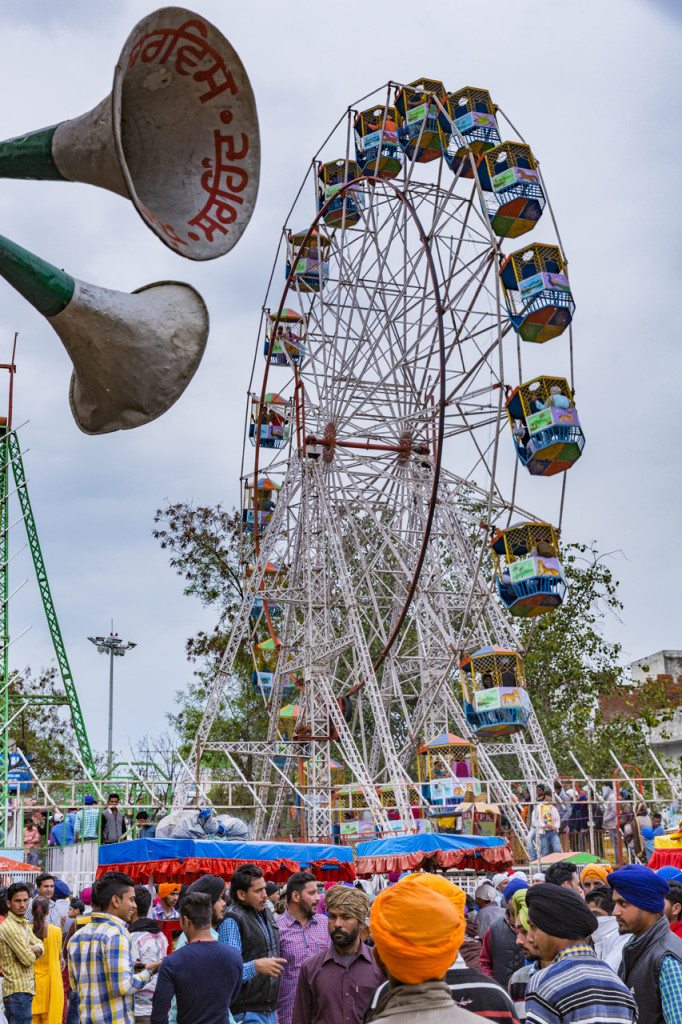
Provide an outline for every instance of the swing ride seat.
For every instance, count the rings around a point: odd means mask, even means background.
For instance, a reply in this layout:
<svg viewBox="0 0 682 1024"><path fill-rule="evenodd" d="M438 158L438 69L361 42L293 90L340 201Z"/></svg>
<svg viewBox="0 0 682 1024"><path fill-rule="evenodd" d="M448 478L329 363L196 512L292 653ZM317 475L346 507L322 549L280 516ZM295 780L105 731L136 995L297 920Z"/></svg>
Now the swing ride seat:
<svg viewBox="0 0 682 1024"><path fill-rule="evenodd" d="M541 376L516 387L506 399L506 407L518 458L531 475L550 476L567 470L579 459L584 447L585 439L573 400L573 393L566 378Z"/></svg>
<svg viewBox="0 0 682 1024"><path fill-rule="evenodd" d="M344 184L357 180L360 176L360 171L355 161L339 159L321 165L318 174L320 185L318 192L318 213L329 202L323 218L326 225L333 228L348 227L358 223L365 202L360 183L347 189L341 194L337 194Z"/></svg>
<svg viewBox="0 0 682 1024"><path fill-rule="evenodd" d="M377 107L360 113L355 117L354 128L356 162L362 174L371 175L391 180L398 175L402 167L402 152L398 144L397 117L395 108L390 107Z"/></svg>
<svg viewBox="0 0 682 1024"><path fill-rule="evenodd" d="M524 341L543 343L560 335L572 321L575 306L566 270L566 263L558 246L541 243L535 243L509 255L504 261L500 270L500 277L504 290L510 319L514 328Z"/></svg>

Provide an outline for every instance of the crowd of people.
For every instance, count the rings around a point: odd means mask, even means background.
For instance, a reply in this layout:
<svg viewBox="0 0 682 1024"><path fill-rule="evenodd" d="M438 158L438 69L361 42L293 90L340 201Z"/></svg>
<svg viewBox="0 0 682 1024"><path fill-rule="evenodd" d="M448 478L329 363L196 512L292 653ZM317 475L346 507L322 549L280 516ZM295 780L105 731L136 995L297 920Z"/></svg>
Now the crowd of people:
<svg viewBox="0 0 682 1024"><path fill-rule="evenodd" d="M446 875L427 870L389 879L372 897L362 883L319 883L311 872L298 871L282 886L266 879L259 865L243 863L228 880L209 873L188 884L140 885L121 871L108 871L76 897L52 874L39 874L35 887L19 881L0 894L0 963L6 1024L407 1024L464 1024L483 1019L505 1024L682 1024L682 871L631 864L613 871L607 864L576 865L564 860L531 877L518 870L486 876L469 895Z"/></svg>
<svg viewBox="0 0 682 1024"><path fill-rule="evenodd" d="M611 851L616 858L622 850L623 858L649 860L653 854L655 837L665 835L663 814L649 807L643 799L635 800L628 787L621 787L618 797L612 785L604 784L599 794L575 784L567 787L559 780L555 780L552 787L540 782L533 797L527 789L518 786L515 796L522 817L528 829L528 856L531 861L559 852L565 847L571 850L592 852L602 855L606 852L605 837L609 837ZM676 804L669 808L669 825L676 827L679 817L679 809ZM509 831L509 822L502 821Z"/></svg>
<svg viewBox="0 0 682 1024"><path fill-rule="evenodd" d="M541 782L533 795L521 784L515 786L514 798L528 831L527 856L532 861L563 850L586 851L613 858L649 860L652 854L656 837L677 826L681 812L676 803L658 812L641 800L634 800L627 786L621 786L617 796L612 785L604 784L597 794L575 782L571 787L556 779L551 787ZM44 865L47 847L62 847L92 841L107 845L129 839L154 838L161 824L145 809L130 810L122 805L120 793L111 792L102 806L92 794L85 795L81 807L66 807L62 810L28 807L24 809L23 841L25 862L37 866ZM230 816L225 822L233 829L238 824L244 825L239 834L222 830L219 824L209 829L196 826L185 833L176 830L178 837L215 838L247 838L245 824ZM359 837L374 838L377 832L370 812L364 811L357 825ZM511 835L511 823L503 812L500 821L502 835ZM456 832L463 828L457 809L453 808ZM421 817L421 809L414 807L413 816ZM340 835L334 835L332 841L340 841ZM397 815L397 811L389 811L389 817Z"/></svg>
<svg viewBox="0 0 682 1024"><path fill-rule="evenodd" d="M128 838L155 838L156 825L146 810L137 811L134 822L129 821L122 807L120 793L109 793L104 807L99 806L94 796L90 794L85 795L82 807L67 807L65 813L53 807L50 814L42 808L30 808L24 813L23 834L24 858L27 863L36 866L41 863L41 852L47 847L71 846L81 841L96 841L104 845L116 843Z"/></svg>

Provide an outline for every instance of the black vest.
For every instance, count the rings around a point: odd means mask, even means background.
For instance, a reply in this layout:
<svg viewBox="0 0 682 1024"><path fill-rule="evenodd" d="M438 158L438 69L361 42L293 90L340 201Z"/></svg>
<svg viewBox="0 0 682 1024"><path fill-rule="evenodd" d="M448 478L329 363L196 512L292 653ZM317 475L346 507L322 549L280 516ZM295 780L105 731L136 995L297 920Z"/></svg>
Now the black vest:
<svg viewBox="0 0 682 1024"><path fill-rule="evenodd" d="M639 1010L638 1024L663 1024L663 1019L659 983L659 974L661 962L664 956L672 955L682 964L682 940L671 932L667 919L664 915L655 925L642 935L633 939L624 946L619 975L633 994Z"/></svg>
<svg viewBox="0 0 682 1024"><path fill-rule="evenodd" d="M493 975L496 981L507 991L507 985L511 975L525 963L525 954L523 950L516 942L516 935L505 917L494 921L487 932L490 952L493 968Z"/></svg>
<svg viewBox="0 0 682 1024"><path fill-rule="evenodd" d="M243 963L266 957L280 957L280 944L279 929L269 908L261 914L251 908L234 902L228 909L225 916L235 921L240 931ZM263 1014L272 1012L277 1006L280 981L278 977L271 977L257 973L252 979L243 984L237 997L232 1003L230 1008L233 1014L251 1011ZM261 921L267 924L267 939Z"/></svg>

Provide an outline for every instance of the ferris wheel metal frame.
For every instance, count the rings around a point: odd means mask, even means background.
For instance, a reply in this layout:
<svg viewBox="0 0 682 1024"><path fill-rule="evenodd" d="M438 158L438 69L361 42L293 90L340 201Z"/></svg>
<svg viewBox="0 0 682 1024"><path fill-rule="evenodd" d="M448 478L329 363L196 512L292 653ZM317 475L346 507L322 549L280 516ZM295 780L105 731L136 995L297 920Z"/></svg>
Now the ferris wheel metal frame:
<svg viewBox="0 0 682 1024"><path fill-rule="evenodd" d="M502 252L489 221L473 155L467 154L472 178L468 199L456 194L456 185L464 180L462 166L445 190L441 189L442 159L436 188L413 181L416 160L405 161L401 186L373 173L347 182L321 205L292 257L284 291L272 320L278 326L296 279L296 266L307 245L320 231L332 203L343 197L343 212L360 187L374 200L382 189L416 230L433 292L439 371L436 400L419 426L430 425L428 453L421 438L375 436L362 441L337 435L334 424L320 420L311 434L305 413L319 414L302 384L305 375L301 366L288 358L294 382L296 431L290 442L286 476L265 532L254 515L255 565L219 671L209 693L183 782L176 793L176 806L185 803L199 774L202 749L221 749L239 772L238 756L252 753L259 759L261 788L253 787L257 834L274 835L287 793L296 792L309 820L308 835L329 835L331 811L323 796L331 790L330 747L336 743L380 828L390 828L384 807L375 794L381 778L391 784L402 822L410 821L408 764L421 730L452 724L466 734L464 714L452 691L452 672L459 653L475 639L513 644L513 630L492 596L492 584L482 571L487 544L485 536L476 551L471 539L472 521L461 514L461 498L482 508L487 528L496 512L511 519L515 510L534 518L516 502L518 463L515 458L510 500L503 497L497 479L498 449L503 429L504 337L511 329L502 300L498 273ZM379 631L379 650L368 641L368 626L357 606L357 591L342 540L333 528L315 554L302 550L303 528L299 522L296 558L308 563L305 585L294 594L291 579L270 593L266 572L291 512L297 487L305 489L308 540L329 526L337 512L323 472L343 450L391 454L397 461L424 460L411 484L419 510L410 509L410 533L420 538L411 565L402 564L400 591L388 630ZM235 655L247 636L255 601L262 602L261 616L272 639L284 637L268 698L271 715L267 739L229 745L210 743L210 732ZM486 230L484 259L454 297L442 289L437 264L443 265L436 213L429 228L419 213L436 196L465 210L454 263L456 267L474 206ZM480 763L519 833L524 829L495 758L515 755L527 780L557 774L534 711L529 722L529 738L478 746ZM370 751L355 738L342 712L329 672L300 654L301 647L328 659L341 658L344 644L352 646L355 664L347 674L344 696L368 693L376 729ZM291 739L284 758L277 719L284 692L283 677L301 669L308 673L303 690L315 696L307 712L312 727L302 739ZM466 323L491 271L494 281L494 336L486 348L477 338L492 334L489 326L459 339L454 311L482 268L484 272L464 317ZM459 432L472 436L479 425L492 427L487 444L475 441L476 463L489 475L486 489L443 467L445 442ZM317 614L309 597L333 568L345 605L347 632L331 629L329 609ZM261 471L261 434L273 349L270 345L260 387L253 473L254 496ZM460 581L468 574L471 586L453 602L439 582L444 558ZM414 727L396 741L386 718L394 703L400 704L405 722L414 711ZM400 676L415 653L421 663L408 709ZM492 379L495 348L498 380L459 394L488 367ZM459 354L462 380L448 392L448 364ZM305 629L299 621L298 640L287 652L287 639L307 598ZM461 344L472 337L479 359L466 366ZM400 638L410 631L417 637L411 656L400 650ZM437 657L425 655L426 637L439 636ZM285 606L280 635L268 608ZM401 565L399 546L385 542L381 550ZM461 426L448 432L447 410L454 405ZM268 808L262 792L270 784L276 789L274 805ZM448 347L444 317L451 314L455 334ZM319 292L313 290L310 313L327 288L323 282ZM307 786L301 783L300 760L307 757ZM315 460L305 458L306 445L319 450ZM350 107L345 162L350 160ZM466 145L451 120L451 137ZM259 329L258 352L265 322L267 299ZM560 498L560 521L564 505L565 473ZM572 331L568 330L573 383ZM459 630L453 630L453 607L459 619ZM520 380L522 346L517 342ZM344 246L347 227L338 229ZM484 402L496 390L497 402ZM387 102L396 83L388 83ZM290 777L298 760L298 779ZM559 247L563 249L550 205ZM455 276L442 273L449 286ZM346 323L346 348L351 331Z"/></svg>
<svg viewBox="0 0 682 1024"><path fill-rule="evenodd" d="M438 400L437 433L433 438L433 479L424 529L413 573L404 602L383 649L375 659L373 665L376 670L387 655L394 643L402 627L417 586L420 572L426 555L436 504L440 479L445 418L445 338L443 326L443 308L438 301L436 313L440 369L440 380ZM409 212L417 229L427 263L429 275L437 298L439 298L438 280L433 258L425 232L413 204L403 191L391 181L372 175L363 175L362 182L370 186L390 187L399 201ZM267 356L260 396L261 410L256 428L257 441L255 446L254 479L259 476L260 430L271 362L271 349ZM334 199L352 190L354 183L349 182L323 205L307 231L298 251L303 251L305 245L324 221L324 217ZM296 256L292 265L274 322L274 328L278 325L290 290L295 278ZM304 408L297 404L296 411L298 434L305 434ZM409 454L409 445L383 445L384 450L389 450L397 454ZM334 439L333 447L359 447L358 443ZM331 446L330 442L323 438L305 438L306 443ZM259 552L259 531L257 518L254 527L254 543L257 556ZM366 450L380 450L380 445L367 441ZM298 367L294 366L295 383L299 383ZM303 404L306 399L303 391Z"/></svg>

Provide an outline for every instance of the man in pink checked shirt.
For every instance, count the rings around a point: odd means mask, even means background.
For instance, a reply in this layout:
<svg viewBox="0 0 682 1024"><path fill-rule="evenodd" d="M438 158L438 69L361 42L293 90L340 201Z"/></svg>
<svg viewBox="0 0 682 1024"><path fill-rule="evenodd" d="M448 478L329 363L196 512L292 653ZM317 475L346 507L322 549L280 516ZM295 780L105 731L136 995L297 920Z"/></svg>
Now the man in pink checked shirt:
<svg viewBox="0 0 682 1024"><path fill-rule="evenodd" d="M315 876L308 872L302 871L294 874L289 878L286 888L287 910L277 918L280 935L280 954L287 962L281 977L277 1013L278 1024L291 1024L296 990L301 967L305 960L327 949L331 945L326 916L314 913L319 896Z"/></svg>

